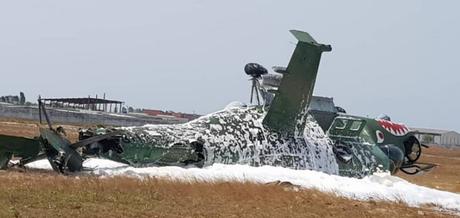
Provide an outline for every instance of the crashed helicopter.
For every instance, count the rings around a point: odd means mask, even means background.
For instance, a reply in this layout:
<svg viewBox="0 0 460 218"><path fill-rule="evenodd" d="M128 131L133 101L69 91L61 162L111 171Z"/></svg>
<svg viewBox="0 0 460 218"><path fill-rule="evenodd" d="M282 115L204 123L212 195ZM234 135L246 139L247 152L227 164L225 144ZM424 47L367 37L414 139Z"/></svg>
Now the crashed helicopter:
<svg viewBox="0 0 460 218"><path fill-rule="evenodd" d="M40 116L44 116L48 124L48 128L40 128L40 136L33 139L0 135L0 166L6 169L12 157L19 158L21 166L39 159L47 158L55 171L64 173L84 170L83 160L90 157L104 158L138 167L153 166L189 166L204 167L215 163L232 164L245 164L253 166L271 165L296 169L307 169L321 171L327 173L360 178L378 171L388 171L395 174L398 170L411 174L429 170L433 165L417 163L421 153L422 145L407 127L390 121L353 116L338 112L325 115L312 113L308 109L310 104L322 53L331 51L331 46L318 43L306 32L291 30L298 42L287 68L278 67L274 68L276 73L269 74L267 70L260 65L253 63L246 65L245 71L251 78L253 85L251 97L255 96L259 102L255 105L232 104L223 110L202 117L184 124L168 125L148 125L140 127L83 129L79 133L79 142L71 143L65 136L61 128L53 129L44 104L39 100Z"/></svg>

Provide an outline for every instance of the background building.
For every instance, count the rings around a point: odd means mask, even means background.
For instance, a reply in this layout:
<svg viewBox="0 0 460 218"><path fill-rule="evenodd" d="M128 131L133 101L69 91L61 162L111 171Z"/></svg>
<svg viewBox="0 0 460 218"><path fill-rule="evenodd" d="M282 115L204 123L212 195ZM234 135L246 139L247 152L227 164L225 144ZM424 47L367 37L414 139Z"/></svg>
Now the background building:
<svg viewBox="0 0 460 218"><path fill-rule="evenodd" d="M457 131L443 130L436 129L418 128L412 128L410 129L416 132L416 137L423 143L430 144L434 144L451 147L452 146L460 146L460 133L456 132Z"/></svg>

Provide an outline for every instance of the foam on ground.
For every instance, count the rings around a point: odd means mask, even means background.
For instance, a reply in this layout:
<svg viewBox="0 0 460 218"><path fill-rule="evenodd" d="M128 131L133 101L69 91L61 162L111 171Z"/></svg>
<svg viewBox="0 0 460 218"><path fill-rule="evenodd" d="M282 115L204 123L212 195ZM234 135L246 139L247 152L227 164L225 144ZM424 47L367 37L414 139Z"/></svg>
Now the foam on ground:
<svg viewBox="0 0 460 218"><path fill-rule="evenodd" d="M280 181L283 182L289 182L297 186L304 188L311 188L330 193L335 193L340 196L358 200L384 200L397 202L401 201L406 203L410 206L422 206L428 204L437 206L440 208L460 212L460 195L450 192L442 191L420 186L410 183L400 178L386 174L376 174L360 179L336 176L309 170L295 170L273 166L253 167L245 165L229 165L217 164L204 168L159 167L135 168L119 163L104 159L89 159L84 162L84 167L91 169L88 173L103 177L122 176L126 176L138 178L159 178L183 181L197 182L253 182L261 184ZM51 169L48 160L41 160L26 165L30 168Z"/></svg>

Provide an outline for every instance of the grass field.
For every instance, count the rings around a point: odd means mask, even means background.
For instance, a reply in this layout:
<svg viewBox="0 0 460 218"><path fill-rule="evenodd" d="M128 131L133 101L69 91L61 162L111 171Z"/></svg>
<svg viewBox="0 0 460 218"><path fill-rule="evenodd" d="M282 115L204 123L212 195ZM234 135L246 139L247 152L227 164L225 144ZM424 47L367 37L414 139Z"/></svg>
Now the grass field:
<svg viewBox="0 0 460 218"><path fill-rule="evenodd" d="M0 217L7 217L146 217L325 217L413 217L423 215L431 217L448 217L448 214L441 214L427 208L410 208L403 204L371 201L365 202L350 200L326 194L313 190L305 190L295 191L288 185L270 185L231 183L218 183L214 184L170 182L159 180L143 180L124 178L117 178L103 179L91 177L75 178L40 172L3 172L0 177Z"/></svg>
<svg viewBox="0 0 460 218"><path fill-rule="evenodd" d="M431 209L429 205L421 208L413 208L401 203L394 203L374 201L366 202L346 199L314 190L299 190L288 184L215 183L195 183L173 182L153 179L141 180L129 178L100 178L88 176L62 176L53 172L34 170L10 170L0 172L0 217L422 217L454 217L452 215ZM414 183L447 191L460 192L460 150L450 150L435 147L426 150L423 161L436 163L440 165L431 172L420 176L400 176ZM31 137L37 134L36 125L26 121L2 120L0 124L0 134L10 134L20 136ZM78 127L72 126L65 126L68 134L75 140Z"/></svg>

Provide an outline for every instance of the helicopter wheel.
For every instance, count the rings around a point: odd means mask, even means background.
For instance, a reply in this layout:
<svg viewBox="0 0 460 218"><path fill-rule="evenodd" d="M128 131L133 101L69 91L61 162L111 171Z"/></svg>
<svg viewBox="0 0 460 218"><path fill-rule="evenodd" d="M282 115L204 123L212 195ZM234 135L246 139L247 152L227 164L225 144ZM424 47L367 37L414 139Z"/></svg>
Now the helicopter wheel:
<svg viewBox="0 0 460 218"><path fill-rule="evenodd" d="M406 163L404 164L412 164L414 163L420 158L422 150L421 144L418 139L413 136L412 136L405 143L404 141L405 149L405 155Z"/></svg>

